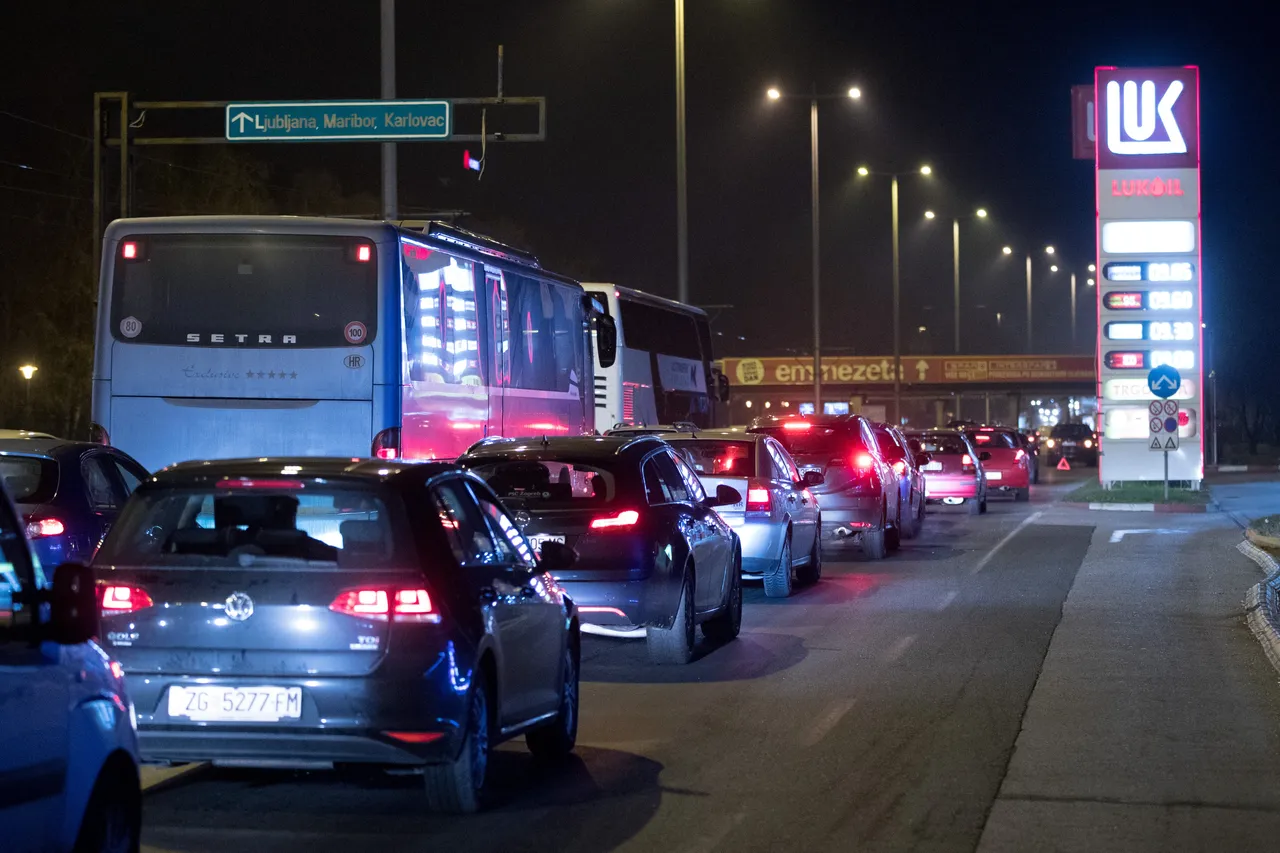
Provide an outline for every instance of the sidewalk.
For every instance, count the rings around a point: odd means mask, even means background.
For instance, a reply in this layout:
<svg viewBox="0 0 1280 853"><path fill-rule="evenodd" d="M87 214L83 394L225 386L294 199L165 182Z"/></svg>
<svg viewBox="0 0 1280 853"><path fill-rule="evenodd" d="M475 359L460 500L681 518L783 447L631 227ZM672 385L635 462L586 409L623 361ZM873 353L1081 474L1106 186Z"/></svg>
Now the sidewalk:
<svg viewBox="0 0 1280 853"><path fill-rule="evenodd" d="M1223 510L1242 526L1247 526L1249 520L1267 515L1280 513L1280 474L1273 473L1268 475L1218 475L1210 478L1209 485L1215 499Z"/></svg>
<svg viewBox="0 0 1280 853"><path fill-rule="evenodd" d="M1242 533L1227 515L1167 516L1091 513L1057 505L1045 513L1042 524L1096 524L1091 546L1071 591L1028 706L1009 767L979 844L980 851L1137 851L1270 849L1280 835L1280 690L1275 673L1243 620L1244 593L1261 578L1257 567L1233 549ZM1240 511L1254 509L1242 496Z"/></svg>

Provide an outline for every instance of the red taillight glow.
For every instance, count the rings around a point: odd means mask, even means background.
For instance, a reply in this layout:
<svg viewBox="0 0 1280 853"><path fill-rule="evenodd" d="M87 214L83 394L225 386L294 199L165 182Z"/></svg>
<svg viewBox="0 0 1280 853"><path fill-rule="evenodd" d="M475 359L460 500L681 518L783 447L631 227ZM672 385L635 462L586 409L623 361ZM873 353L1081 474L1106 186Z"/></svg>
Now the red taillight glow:
<svg viewBox="0 0 1280 853"><path fill-rule="evenodd" d="M1021 461L1026 455L1025 451L1022 449L1017 449L1014 456L1015 461Z"/></svg>
<svg viewBox="0 0 1280 853"><path fill-rule="evenodd" d="M367 244L360 244L356 250L356 260L359 262L369 262L372 258L372 247Z"/></svg>
<svg viewBox="0 0 1280 853"><path fill-rule="evenodd" d="M384 731L383 734L388 737L405 743L418 744L430 743L442 739L445 735L440 732L420 732L398 731Z"/></svg>
<svg viewBox="0 0 1280 853"><path fill-rule="evenodd" d="M593 519L590 524L591 529L595 530L604 529L614 529L634 526L639 520L639 513L634 510L624 510L613 516L607 516Z"/></svg>
<svg viewBox="0 0 1280 853"><path fill-rule="evenodd" d="M811 423L804 421L789 421L783 424L784 430L793 431L803 431L811 429L812 425Z"/></svg>
<svg viewBox="0 0 1280 853"><path fill-rule="evenodd" d="M376 458L384 460L394 459L396 452L395 448L385 447L376 449Z"/></svg>
<svg viewBox="0 0 1280 853"><path fill-rule="evenodd" d="M961 460L962 466L973 466L973 460L970 454L962 454L962 458Z"/></svg>
<svg viewBox="0 0 1280 853"><path fill-rule="evenodd" d="M104 612L113 613L123 613L132 612L152 606L154 603L150 595L140 588L126 585L107 585L102 588L101 608Z"/></svg>
<svg viewBox="0 0 1280 853"><path fill-rule="evenodd" d="M904 460L897 460L892 463L892 467L899 476L902 476L906 470L906 464Z"/></svg>
<svg viewBox="0 0 1280 853"><path fill-rule="evenodd" d="M608 606L578 606L578 612L586 614L604 614L615 615L621 618L627 618L625 613L619 608Z"/></svg>
<svg viewBox="0 0 1280 853"><path fill-rule="evenodd" d="M63 535L65 527L61 521L55 518L48 518L36 520L27 517L26 532L28 540Z"/></svg>
<svg viewBox="0 0 1280 853"><path fill-rule="evenodd" d="M385 460L398 458L400 454L400 428L392 427L381 431L375 435L371 445L371 454L376 458Z"/></svg>
<svg viewBox="0 0 1280 853"><path fill-rule="evenodd" d="M872 468L874 461L873 457L869 453L864 452L856 454L853 458L853 466L864 471L868 471Z"/></svg>
<svg viewBox="0 0 1280 853"><path fill-rule="evenodd" d="M137 243L131 241L127 241L121 244L121 254L122 258L131 260L138 258L138 247Z"/></svg>
<svg viewBox="0 0 1280 853"><path fill-rule="evenodd" d="M753 487L747 489L746 505L745 507L747 512L769 512L771 509L771 494L768 488Z"/></svg>
<svg viewBox="0 0 1280 853"><path fill-rule="evenodd" d="M301 480L279 479L222 479L216 486L220 489L300 489L304 488L304 484Z"/></svg>
<svg viewBox="0 0 1280 853"><path fill-rule="evenodd" d="M440 622L440 614L435 608L427 590L420 588L387 589L383 588L356 588L342 591L329 606L329 610L337 613L380 621L413 622Z"/></svg>

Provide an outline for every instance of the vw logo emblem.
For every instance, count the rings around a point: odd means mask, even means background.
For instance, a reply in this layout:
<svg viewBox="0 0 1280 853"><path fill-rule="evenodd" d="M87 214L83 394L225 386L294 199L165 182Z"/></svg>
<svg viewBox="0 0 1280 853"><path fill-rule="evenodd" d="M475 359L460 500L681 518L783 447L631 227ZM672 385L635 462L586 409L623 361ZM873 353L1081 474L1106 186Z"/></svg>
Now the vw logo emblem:
<svg viewBox="0 0 1280 853"><path fill-rule="evenodd" d="M233 621L242 622L248 619L254 613L254 602L248 594L243 592L234 592L225 599L224 612L227 617Z"/></svg>

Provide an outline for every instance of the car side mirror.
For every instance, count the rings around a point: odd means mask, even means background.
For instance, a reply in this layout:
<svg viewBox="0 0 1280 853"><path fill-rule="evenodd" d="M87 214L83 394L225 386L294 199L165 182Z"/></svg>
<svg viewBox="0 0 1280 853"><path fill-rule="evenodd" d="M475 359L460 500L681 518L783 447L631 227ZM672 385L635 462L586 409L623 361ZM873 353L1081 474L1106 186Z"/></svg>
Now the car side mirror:
<svg viewBox="0 0 1280 853"><path fill-rule="evenodd" d="M927 464L932 460L931 454L927 452L922 451L917 453L916 453L914 458L917 467L922 467Z"/></svg>
<svg viewBox="0 0 1280 853"><path fill-rule="evenodd" d="M716 491L714 496L710 496L704 501L704 505L709 507L726 506L730 506L739 503L742 499L741 493L736 489L725 484L721 484L716 487Z"/></svg>
<svg viewBox="0 0 1280 853"><path fill-rule="evenodd" d="M54 572L52 588L49 598L50 606L50 617L48 639L62 645L75 645L89 641L99 633L99 606L95 584L95 575L92 569L82 564L69 562L59 565Z"/></svg>
<svg viewBox="0 0 1280 853"><path fill-rule="evenodd" d="M805 487L822 485L825 481L825 477L822 472L814 471L806 471L803 475L802 481Z"/></svg>
<svg viewBox="0 0 1280 853"><path fill-rule="evenodd" d="M991 453L987 451L982 451L979 455L979 461L987 461L991 459Z"/></svg>
<svg viewBox="0 0 1280 853"><path fill-rule="evenodd" d="M552 541L543 541L540 547L540 555L539 566L541 570L554 572L566 570L576 563L578 556L573 548L564 543Z"/></svg>

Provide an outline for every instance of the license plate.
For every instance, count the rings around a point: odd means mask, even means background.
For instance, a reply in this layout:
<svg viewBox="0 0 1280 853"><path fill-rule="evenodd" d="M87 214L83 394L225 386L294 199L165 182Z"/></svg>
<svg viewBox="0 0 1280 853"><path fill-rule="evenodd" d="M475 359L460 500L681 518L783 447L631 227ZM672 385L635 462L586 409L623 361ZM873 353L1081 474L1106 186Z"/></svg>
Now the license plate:
<svg viewBox="0 0 1280 853"><path fill-rule="evenodd" d="M301 715L301 688L266 686L244 687L202 686L194 687L172 686L168 692L168 713L170 717L190 719L194 721L261 722L272 722L284 719L299 719Z"/></svg>
<svg viewBox="0 0 1280 853"><path fill-rule="evenodd" d="M534 534L528 537L531 545L535 551L540 553L541 546L545 542L556 542L561 544L565 543L566 539L565 535L541 534Z"/></svg>
<svg viewBox="0 0 1280 853"><path fill-rule="evenodd" d="M986 480L1002 480L1002 472L994 471L992 472L986 472Z"/></svg>
<svg viewBox="0 0 1280 853"><path fill-rule="evenodd" d="M923 466L922 470L927 471L941 471L943 468L942 462L932 461L927 463Z"/></svg>
<svg viewBox="0 0 1280 853"><path fill-rule="evenodd" d="M1064 447L1073 447L1077 446L1077 442L1068 440L1062 443Z"/></svg>

